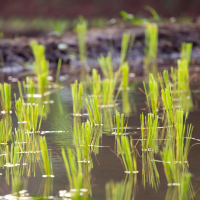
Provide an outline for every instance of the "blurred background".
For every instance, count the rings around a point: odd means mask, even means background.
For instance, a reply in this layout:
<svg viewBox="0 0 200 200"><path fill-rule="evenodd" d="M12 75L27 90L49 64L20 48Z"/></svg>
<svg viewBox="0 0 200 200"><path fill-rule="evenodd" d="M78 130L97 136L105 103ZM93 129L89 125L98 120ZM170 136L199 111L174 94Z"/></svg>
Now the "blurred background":
<svg viewBox="0 0 200 200"><path fill-rule="evenodd" d="M24 0L0 0L0 16L5 19L13 17L27 18L31 19L32 18L74 18L78 15L82 15L86 18L103 17L119 17L119 13L122 9L136 15L140 15L145 16L150 14L143 9L146 4L154 8L158 13L165 17L169 17L174 16L174 17L187 16L197 16L199 13L200 5L200 1L198 0L141 0L140 1L136 0L28 0L30 1Z"/></svg>
<svg viewBox="0 0 200 200"><path fill-rule="evenodd" d="M149 11L143 8L147 5L155 9L160 17L167 18L173 17L174 18L181 18L185 21L193 22L199 16L200 0L139 0L80 0L22 0L0 0L0 31L3 31L5 37L11 37L23 35L29 36L35 36L43 31L50 31L58 29L67 30L73 29L73 28L77 23L78 16L81 15L89 21L89 27L103 27L107 25L108 20L115 18L121 19L120 12L123 10L140 18L153 16Z"/></svg>

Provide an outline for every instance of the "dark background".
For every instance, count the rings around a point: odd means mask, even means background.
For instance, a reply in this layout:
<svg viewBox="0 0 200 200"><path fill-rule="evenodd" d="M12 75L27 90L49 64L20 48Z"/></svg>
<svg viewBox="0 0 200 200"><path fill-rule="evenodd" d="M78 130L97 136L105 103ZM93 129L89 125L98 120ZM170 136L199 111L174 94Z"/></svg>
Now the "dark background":
<svg viewBox="0 0 200 200"><path fill-rule="evenodd" d="M0 0L0 17L5 19L12 17L33 18L37 17L48 18L74 18L78 16L78 15L82 15L87 18L100 17L119 17L119 11L124 10L138 16L148 16L151 14L149 12L144 10L144 6L148 5L152 7L157 11L160 16L167 17L198 16L200 9L200 0Z"/></svg>

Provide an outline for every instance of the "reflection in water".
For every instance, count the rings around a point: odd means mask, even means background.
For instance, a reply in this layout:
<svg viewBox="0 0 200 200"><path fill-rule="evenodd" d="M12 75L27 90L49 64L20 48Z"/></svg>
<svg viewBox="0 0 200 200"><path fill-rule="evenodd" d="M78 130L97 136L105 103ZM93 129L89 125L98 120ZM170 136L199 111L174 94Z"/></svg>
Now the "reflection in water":
<svg viewBox="0 0 200 200"><path fill-rule="evenodd" d="M127 90L123 90L122 93L122 102L123 112L126 113L130 113L131 111L131 109L129 99L129 92Z"/></svg>
<svg viewBox="0 0 200 200"><path fill-rule="evenodd" d="M137 174L127 174L125 180L119 183L115 183L112 181L106 184L106 200L133 200L136 194Z"/></svg>
<svg viewBox="0 0 200 200"><path fill-rule="evenodd" d="M143 150L142 157L142 170L143 184L145 188L147 182L148 183L151 185L152 189L153 188L157 191L160 184L160 177L157 168L154 158L154 152L152 151L148 152L144 152Z"/></svg>

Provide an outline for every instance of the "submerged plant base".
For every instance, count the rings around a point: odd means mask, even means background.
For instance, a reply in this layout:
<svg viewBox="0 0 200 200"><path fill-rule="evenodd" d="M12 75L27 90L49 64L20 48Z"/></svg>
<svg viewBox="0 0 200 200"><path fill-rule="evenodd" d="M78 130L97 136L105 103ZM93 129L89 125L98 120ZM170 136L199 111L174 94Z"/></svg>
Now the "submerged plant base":
<svg viewBox="0 0 200 200"><path fill-rule="evenodd" d="M52 178L56 177L53 175L42 175L43 178L48 178L48 177Z"/></svg>
<svg viewBox="0 0 200 200"><path fill-rule="evenodd" d="M136 174L140 172L138 171L123 171L126 173L131 174Z"/></svg>

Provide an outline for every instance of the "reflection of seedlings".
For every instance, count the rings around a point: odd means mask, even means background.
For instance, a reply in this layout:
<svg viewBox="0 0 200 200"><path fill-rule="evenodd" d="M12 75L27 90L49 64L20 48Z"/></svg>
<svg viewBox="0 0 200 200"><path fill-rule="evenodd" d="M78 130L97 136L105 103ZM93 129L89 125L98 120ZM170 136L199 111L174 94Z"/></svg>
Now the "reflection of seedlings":
<svg viewBox="0 0 200 200"><path fill-rule="evenodd" d="M11 139L13 138L11 138L12 126L8 123L7 119L2 119L0 122L0 143L3 144L1 143L6 143Z"/></svg>
<svg viewBox="0 0 200 200"><path fill-rule="evenodd" d="M143 151L142 154L142 171L143 183L144 187L146 186L146 182L150 184L152 188L155 188L156 192L160 183L160 179L156 164L154 158L154 152L150 151Z"/></svg>
<svg viewBox="0 0 200 200"><path fill-rule="evenodd" d="M81 163L76 161L76 158L74 154L70 148L68 151L68 159L67 159L64 148L63 150L62 148L62 154L64 161L66 169L69 182L70 186L70 189L75 189L77 190L74 195L76 197L78 197L80 194L80 190L82 187L83 178L82 171Z"/></svg>
<svg viewBox="0 0 200 200"><path fill-rule="evenodd" d="M122 135L120 139L117 135L117 151L122 157L123 162L126 170L125 173L138 173L137 168L137 163L136 156L132 142L131 141L129 145L129 141L127 137Z"/></svg>
<svg viewBox="0 0 200 200"><path fill-rule="evenodd" d="M40 165L43 172L43 176L41 177L54 177L53 172L52 162L51 157L51 151L49 156L48 151L48 150L45 138L40 138L40 145L42 157L42 163Z"/></svg>
<svg viewBox="0 0 200 200"><path fill-rule="evenodd" d="M115 183L112 181L106 184L106 200L133 200L135 195L133 191L133 186L135 190L137 179L136 175L134 181L133 179L133 175L127 175L125 180L119 183ZM133 184L133 180L134 182L134 187Z"/></svg>
<svg viewBox="0 0 200 200"><path fill-rule="evenodd" d="M122 84L121 82L123 90L129 89L128 88L128 81L129 67L127 63L125 63L121 66L122 76Z"/></svg>
<svg viewBox="0 0 200 200"><path fill-rule="evenodd" d="M72 94L73 106L73 113L76 114L81 114L81 99L83 91L83 86L81 82L78 86L78 84L77 79L74 84L71 85Z"/></svg>
<svg viewBox="0 0 200 200"><path fill-rule="evenodd" d="M2 84L0 84L1 96L1 101L2 109L6 112L10 112L11 106L11 85L6 83Z"/></svg>
<svg viewBox="0 0 200 200"><path fill-rule="evenodd" d="M122 93L122 102L123 106L122 104L123 108L123 112L125 113L129 113L131 110L129 99L129 94L127 90L123 90Z"/></svg>
<svg viewBox="0 0 200 200"><path fill-rule="evenodd" d="M96 96L95 96L92 98L90 97L86 99L86 107L89 114L89 119L92 124L101 125L102 121L101 109L98 106L98 100Z"/></svg>

